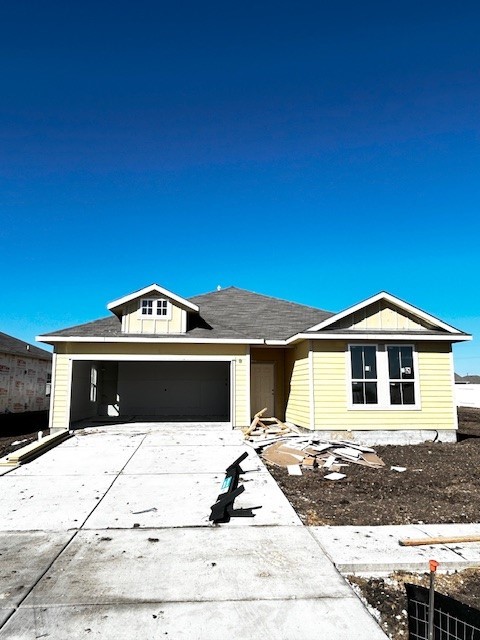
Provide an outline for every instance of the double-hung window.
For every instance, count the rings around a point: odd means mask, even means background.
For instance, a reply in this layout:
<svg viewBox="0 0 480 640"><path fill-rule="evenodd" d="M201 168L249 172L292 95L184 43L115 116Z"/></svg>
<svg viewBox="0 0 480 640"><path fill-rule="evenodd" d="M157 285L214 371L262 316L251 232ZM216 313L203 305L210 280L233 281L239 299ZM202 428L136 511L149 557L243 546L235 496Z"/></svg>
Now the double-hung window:
<svg viewBox="0 0 480 640"><path fill-rule="evenodd" d="M156 299L142 299L141 302L140 312L142 317L159 317L168 318L169 316L170 309L168 300L161 298Z"/></svg>
<svg viewBox="0 0 480 640"><path fill-rule="evenodd" d="M412 345L357 345L349 346L351 374L351 386L350 395L352 408L360 408L364 407L385 409L390 408L418 408L418 395L415 353Z"/></svg>

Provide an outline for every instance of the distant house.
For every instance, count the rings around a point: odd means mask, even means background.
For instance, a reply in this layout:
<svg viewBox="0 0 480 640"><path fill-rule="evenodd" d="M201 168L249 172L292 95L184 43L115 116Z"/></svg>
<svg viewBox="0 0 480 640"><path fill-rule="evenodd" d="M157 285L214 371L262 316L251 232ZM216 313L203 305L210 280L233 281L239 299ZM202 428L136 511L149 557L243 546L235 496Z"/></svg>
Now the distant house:
<svg viewBox="0 0 480 640"><path fill-rule="evenodd" d="M258 410L267 407L267 413L329 437L384 441L418 441L436 436L443 440L455 439L457 424L455 400L452 343L470 340L471 336L384 291L336 314L232 287L186 299L155 284L108 303L109 317L37 337L55 348L50 421L52 430L66 429L77 420L111 416L123 418L146 417L159 421L222 421L234 427L245 427Z"/></svg>
<svg viewBox="0 0 480 640"><path fill-rule="evenodd" d="M29 411L42 411L49 408L50 385L52 365L52 355L45 350L29 344L7 334L0 332L0 413L19 413Z"/></svg>
<svg viewBox="0 0 480 640"><path fill-rule="evenodd" d="M458 374L455 374L455 393L456 405L462 407L480 408L480 376L476 375L459 376Z"/></svg>

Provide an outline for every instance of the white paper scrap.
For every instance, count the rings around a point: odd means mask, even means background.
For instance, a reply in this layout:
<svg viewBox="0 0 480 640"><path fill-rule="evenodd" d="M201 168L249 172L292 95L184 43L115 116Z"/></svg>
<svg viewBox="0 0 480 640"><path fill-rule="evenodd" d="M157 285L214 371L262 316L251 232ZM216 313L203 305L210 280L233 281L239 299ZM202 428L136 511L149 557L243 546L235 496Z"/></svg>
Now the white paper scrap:
<svg viewBox="0 0 480 640"><path fill-rule="evenodd" d="M300 465L287 465L287 470L289 475L292 475L299 476L303 475L302 472Z"/></svg>
<svg viewBox="0 0 480 640"><path fill-rule="evenodd" d="M341 447L343 448L338 448L333 450L333 453L340 455L344 454L342 455L348 456L353 458L357 458L361 455L360 454L359 450L348 447Z"/></svg>
<svg viewBox="0 0 480 640"><path fill-rule="evenodd" d="M334 480L338 480L342 479L346 477L346 475L341 473L335 472L333 472L324 476L325 479Z"/></svg>
<svg viewBox="0 0 480 640"><path fill-rule="evenodd" d="M397 471L398 472L402 472L406 471L407 468L399 466L391 466L391 470Z"/></svg>

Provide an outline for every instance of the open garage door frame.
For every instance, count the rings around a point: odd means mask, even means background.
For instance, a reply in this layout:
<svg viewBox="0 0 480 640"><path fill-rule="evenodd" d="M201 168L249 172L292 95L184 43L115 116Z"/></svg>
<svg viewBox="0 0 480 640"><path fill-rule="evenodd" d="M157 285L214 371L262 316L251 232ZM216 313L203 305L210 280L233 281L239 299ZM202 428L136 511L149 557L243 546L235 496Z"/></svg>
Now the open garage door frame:
<svg viewBox="0 0 480 640"><path fill-rule="evenodd" d="M208 363L223 362L229 364L229 419L225 422L233 428L235 416L235 360L229 356L174 356L170 355L166 356L152 355L126 355L120 357L116 354L89 354L72 356L71 363L71 374L70 379L72 384L72 388L70 394L70 405L69 410L70 422L75 419L73 413L75 405L75 401L73 383L73 373L75 370L75 363L91 363L92 367L96 366L101 366L102 362L120 363L149 362L153 363L157 362L166 363ZM162 421L163 417L159 414L158 421ZM184 421L189 421L187 417Z"/></svg>

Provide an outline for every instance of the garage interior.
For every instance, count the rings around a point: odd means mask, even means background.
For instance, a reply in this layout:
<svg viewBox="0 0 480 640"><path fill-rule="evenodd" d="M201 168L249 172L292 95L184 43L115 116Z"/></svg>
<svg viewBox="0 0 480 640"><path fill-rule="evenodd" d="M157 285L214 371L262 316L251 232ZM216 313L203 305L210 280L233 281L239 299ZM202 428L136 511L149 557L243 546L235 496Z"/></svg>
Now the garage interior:
<svg viewBox="0 0 480 640"><path fill-rule="evenodd" d="M105 419L105 423L116 419L143 421L192 421L231 422L231 364L227 361L85 361L74 360L72 364L72 387L70 417L71 424L88 419Z"/></svg>

